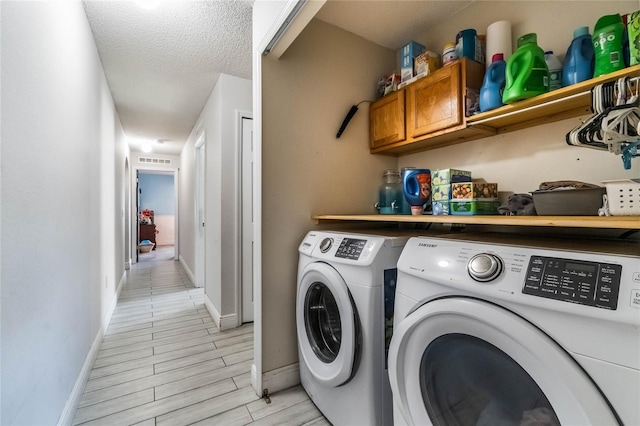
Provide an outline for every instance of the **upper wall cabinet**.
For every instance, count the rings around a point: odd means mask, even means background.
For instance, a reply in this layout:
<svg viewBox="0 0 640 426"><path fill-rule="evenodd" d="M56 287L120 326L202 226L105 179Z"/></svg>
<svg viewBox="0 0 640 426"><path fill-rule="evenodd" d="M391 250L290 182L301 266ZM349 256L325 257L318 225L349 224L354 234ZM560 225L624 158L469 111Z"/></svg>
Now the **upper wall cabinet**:
<svg viewBox="0 0 640 426"><path fill-rule="evenodd" d="M375 149L396 143L404 141L406 137L405 106L405 90L401 89L390 94L373 103L370 107L370 141L371 149Z"/></svg>
<svg viewBox="0 0 640 426"><path fill-rule="evenodd" d="M480 91L485 65L463 58L432 73L372 103L370 110L370 145L371 153L401 155L488 136L495 134L495 130L484 126L468 127L464 115L467 90Z"/></svg>

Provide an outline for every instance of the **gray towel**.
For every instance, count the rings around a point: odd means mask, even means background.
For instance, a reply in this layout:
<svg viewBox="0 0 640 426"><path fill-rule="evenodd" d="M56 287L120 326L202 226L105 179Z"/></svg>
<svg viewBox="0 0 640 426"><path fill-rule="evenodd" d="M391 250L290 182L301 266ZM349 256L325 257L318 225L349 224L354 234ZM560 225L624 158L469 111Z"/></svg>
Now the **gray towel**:
<svg viewBox="0 0 640 426"><path fill-rule="evenodd" d="M498 212L502 215L513 215L522 216L537 215L533 201L533 197L529 194L514 194L509 197L507 203L503 204L498 208Z"/></svg>

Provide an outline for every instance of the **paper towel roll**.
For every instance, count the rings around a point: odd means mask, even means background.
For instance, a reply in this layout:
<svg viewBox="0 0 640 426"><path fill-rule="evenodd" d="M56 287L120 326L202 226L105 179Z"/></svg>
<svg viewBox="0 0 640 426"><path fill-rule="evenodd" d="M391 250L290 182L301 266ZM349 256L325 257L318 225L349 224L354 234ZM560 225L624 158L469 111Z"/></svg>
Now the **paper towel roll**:
<svg viewBox="0 0 640 426"><path fill-rule="evenodd" d="M491 63L492 56L496 53L503 53L505 62L511 55L513 50L512 43L511 23L508 21L502 20L504 21L498 21L491 24L487 27L486 38L486 66L488 67Z"/></svg>

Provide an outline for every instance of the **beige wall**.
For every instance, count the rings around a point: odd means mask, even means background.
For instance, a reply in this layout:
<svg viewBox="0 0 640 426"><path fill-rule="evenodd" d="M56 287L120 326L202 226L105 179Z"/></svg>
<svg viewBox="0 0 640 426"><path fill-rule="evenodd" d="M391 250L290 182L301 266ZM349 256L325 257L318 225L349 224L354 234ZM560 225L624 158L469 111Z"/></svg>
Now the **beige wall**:
<svg viewBox="0 0 640 426"><path fill-rule="evenodd" d="M376 80L394 68L395 53L314 19L279 60L263 59L263 128L262 251L263 372L297 362L297 347L295 319L295 304L298 245L308 230L315 226L310 217L313 213L336 212L343 213L372 212L383 170L396 165L396 158L368 155L368 107L364 103L340 139L335 137L342 120L352 104L364 99L374 99Z"/></svg>
<svg viewBox="0 0 640 426"><path fill-rule="evenodd" d="M298 244L307 231L315 227L309 216L314 213L371 213L383 170L416 165L433 168L459 167L471 170L475 176L498 182L503 191L524 192L534 190L542 180L574 179L597 183L601 180L637 176L638 162L630 172L623 171L620 157L607 153L566 146L564 136L580 119L574 119L399 158L368 154L368 105L363 104L340 140L335 140L335 134L351 104L364 99L375 99L375 81L395 68L395 52L375 45L315 19L277 62L268 58L262 60L263 82L263 183L262 196L263 232L262 261L263 373L297 362L297 344L295 326L295 303ZM553 50L563 58L575 27L589 24L591 31L599 15L619 12L626 13L640 8L639 1L538 2L518 1L503 2L478 1L443 23L413 38L440 52L445 42L454 39L458 29L475 28L482 34L490 23L504 19L512 20L514 39L528 32L539 32L538 39L544 49Z"/></svg>

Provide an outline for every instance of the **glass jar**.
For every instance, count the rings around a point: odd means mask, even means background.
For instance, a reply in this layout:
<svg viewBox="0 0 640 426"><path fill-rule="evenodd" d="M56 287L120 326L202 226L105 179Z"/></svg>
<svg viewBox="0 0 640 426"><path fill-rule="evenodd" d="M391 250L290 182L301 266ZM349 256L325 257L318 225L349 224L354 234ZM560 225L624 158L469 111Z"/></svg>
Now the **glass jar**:
<svg viewBox="0 0 640 426"><path fill-rule="evenodd" d="M397 170L389 169L384 172L383 177L383 182L379 190L379 199L378 206L380 214L400 214L403 195L400 179L400 174Z"/></svg>

